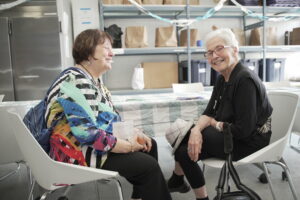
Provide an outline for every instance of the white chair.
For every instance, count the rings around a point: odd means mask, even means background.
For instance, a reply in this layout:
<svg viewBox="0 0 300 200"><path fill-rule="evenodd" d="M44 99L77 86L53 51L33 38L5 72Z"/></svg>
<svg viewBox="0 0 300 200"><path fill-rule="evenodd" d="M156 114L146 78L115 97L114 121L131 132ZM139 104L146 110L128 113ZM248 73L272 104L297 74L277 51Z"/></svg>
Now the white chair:
<svg viewBox="0 0 300 200"><path fill-rule="evenodd" d="M299 153L300 153L300 107L298 107L296 114L295 120L292 130L292 132L289 142L290 147L295 150ZM296 141L297 144L293 144L296 143L292 141L292 135L294 134L299 136L297 143Z"/></svg>
<svg viewBox="0 0 300 200"><path fill-rule="evenodd" d="M298 103L299 96L291 93L283 92L271 92L267 94L273 107L272 122L272 134L270 144L262 149L242 159L235 162L234 163L235 166L239 165L250 164L262 164L265 173L269 184L272 195L274 200L276 199L273 187L271 180L269 176L268 169L266 164L276 164L282 167L287 177L294 199L297 200L298 198L293 184L291 178L288 168L282 157L285 148L288 141L295 118L296 110ZM222 168L224 161L219 159L214 158L203 160L203 165L217 168Z"/></svg>
<svg viewBox="0 0 300 200"><path fill-rule="evenodd" d="M12 124L8 123L6 119L7 118L7 114L6 110L10 108L14 108L18 110L18 112L22 115L24 115L24 112L22 112L22 105L15 106L11 105L1 104L0 107L0 159L0 165L4 165L12 163L16 163L17 164L16 168L12 170L6 174L0 177L0 181L2 181L18 172L21 166L19 165L21 164L23 160L23 156L19 148L12 129Z"/></svg>
<svg viewBox="0 0 300 200"><path fill-rule="evenodd" d="M278 82L263 82L263 83L267 89L279 89L283 87L291 87L291 83L288 81L280 81Z"/></svg>
<svg viewBox="0 0 300 200"><path fill-rule="evenodd" d="M47 190L40 199L45 199L49 193L51 193L57 189L65 186L99 180L112 180L116 181L118 188L119 199L123 200L123 197L121 185L117 178L118 176L118 172L87 167L81 166L60 162L55 161L50 158L45 152L29 131L19 115L14 111L10 110L7 113L11 123L14 124L13 129L14 134L17 140L18 145L21 150L23 154L24 159L26 163L30 168L34 177L36 182L42 187ZM34 183L31 188L29 200L31 198L34 186Z"/></svg>

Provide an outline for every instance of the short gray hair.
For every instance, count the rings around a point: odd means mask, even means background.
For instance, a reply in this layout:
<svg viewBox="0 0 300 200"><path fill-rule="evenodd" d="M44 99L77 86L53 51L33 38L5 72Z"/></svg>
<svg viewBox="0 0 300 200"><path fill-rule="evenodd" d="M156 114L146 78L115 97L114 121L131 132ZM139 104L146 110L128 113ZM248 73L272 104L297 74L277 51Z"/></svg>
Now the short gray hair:
<svg viewBox="0 0 300 200"><path fill-rule="evenodd" d="M223 39L226 45L232 46L237 48L238 50L239 48L239 44L234 34L231 30L232 29L226 28L221 28L210 32L210 33L207 34L204 40L205 47L207 47L206 45L208 41L210 41L212 39L217 37Z"/></svg>

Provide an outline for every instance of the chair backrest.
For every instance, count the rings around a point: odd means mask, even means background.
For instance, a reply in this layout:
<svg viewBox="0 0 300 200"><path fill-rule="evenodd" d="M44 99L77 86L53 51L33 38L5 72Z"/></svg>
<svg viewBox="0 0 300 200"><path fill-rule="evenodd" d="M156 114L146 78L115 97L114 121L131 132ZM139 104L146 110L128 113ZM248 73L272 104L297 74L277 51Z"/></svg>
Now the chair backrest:
<svg viewBox="0 0 300 200"><path fill-rule="evenodd" d="M20 149L23 155L25 161L30 168L33 175L38 184L44 188L48 190L53 190L57 188L61 187L61 184L76 184L102 179L112 178L118 176L118 173L112 171L97 169L70 164L59 162L52 160L35 139L26 126L23 121L19 114L12 110L11 110L7 112L7 114L10 120L14 125L13 128L13 132L15 136Z"/></svg>
<svg viewBox="0 0 300 200"><path fill-rule="evenodd" d="M292 127L294 123L297 108L299 99L299 96L296 94L285 92L279 92L273 91L268 93L269 99L273 108L272 119L272 134L270 144L262 149L238 161L238 163L257 163L267 161L278 161L282 156L290 135Z"/></svg>
<svg viewBox="0 0 300 200"><path fill-rule="evenodd" d="M201 83L183 83L179 84L172 84L173 92L176 93L198 93L204 90L203 84Z"/></svg>
<svg viewBox="0 0 300 200"><path fill-rule="evenodd" d="M25 113L27 109L26 105L16 105L4 103L0 105L0 164L4 164L22 161L23 160L23 156L18 146L17 142L13 133L13 128L14 124L9 121L6 110L11 108L15 108L20 115L24 116Z"/></svg>
<svg viewBox="0 0 300 200"><path fill-rule="evenodd" d="M269 92L268 95L270 101L273 108L272 119L272 135L270 143L272 143L277 140L286 136L287 138L290 133L294 122L297 109L299 96L296 94L285 92L278 92L272 91L274 92Z"/></svg>

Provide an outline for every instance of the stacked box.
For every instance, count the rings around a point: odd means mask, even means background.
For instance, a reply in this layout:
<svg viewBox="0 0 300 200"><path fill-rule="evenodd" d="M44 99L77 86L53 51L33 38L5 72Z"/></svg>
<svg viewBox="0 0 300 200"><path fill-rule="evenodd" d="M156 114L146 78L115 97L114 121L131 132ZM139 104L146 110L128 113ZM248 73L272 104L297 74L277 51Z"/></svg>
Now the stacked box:
<svg viewBox="0 0 300 200"><path fill-rule="evenodd" d="M290 35L290 44L293 45L300 45L300 27L296 28L294 28Z"/></svg>
<svg viewBox="0 0 300 200"><path fill-rule="evenodd" d="M300 0L267 0L267 2L266 2L268 6L284 7L295 7L300 6Z"/></svg>
<svg viewBox="0 0 300 200"><path fill-rule="evenodd" d="M210 67L207 62L206 60L191 60L191 81L192 83L199 82L203 82L201 83L205 86L209 86L210 84L210 78L211 74ZM182 83L187 83L188 81L188 61L181 61L179 65L179 82Z"/></svg>
<svg viewBox="0 0 300 200"><path fill-rule="evenodd" d="M285 58L270 58L266 59L266 82L278 82L284 80L284 74L285 62ZM263 60L262 58L259 62L259 76L262 80L263 74Z"/></svg>
<svg viewBox="0 0 300 200"><path fill-rule="evenodd" d="M240 61L244 66L249 68L252 71L258 75L259 73L259 60L257 59L241 59Z"/></svg>

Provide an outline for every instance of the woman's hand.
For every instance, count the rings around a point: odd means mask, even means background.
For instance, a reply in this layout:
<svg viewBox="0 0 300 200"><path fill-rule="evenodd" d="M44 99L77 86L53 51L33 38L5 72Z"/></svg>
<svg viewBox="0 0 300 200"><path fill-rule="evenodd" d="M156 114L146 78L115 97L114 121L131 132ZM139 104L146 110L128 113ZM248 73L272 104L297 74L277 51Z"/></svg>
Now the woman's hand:
<svg viewBox="0 0 300 200"><path fill-rule="evenodd" d="M199 157L200 152L201 154L202 142L202 135L199 128L196 125L195 127L191 129L191 132L189 137L188 146L188 154L191 160L195 162L197 162Z"/></svg>
<svg viewBox="0 0 300 200"><path fill-rule="evenodd" d="M139 129L135 129L135 135L137 135L137 142L142 145L143 145L144 149L143 147L143 150L148 152L150 151L152 147L152 143L151 138L146 135Z"/></svg>
<svg viewBox="0 0 300 200"><path fill-rule="evenodd" d="M144 146L138 143L137 140L138 135L134 135L130 140L126 140L119 138L117 138L117 141L114 147L111 151L111 152L118 153L128 153L143 150L144 148Z"/></svg>
<svg viewBox="0 0 300 200"><path fill-rule="evenodd" d="M132 147L131 151L134 152L142 150L145 150L145 145L141 144L139 141L139 136L140 138L139 134L133 134L135 135L128 140L128 141L132 146Z"/></svg>

